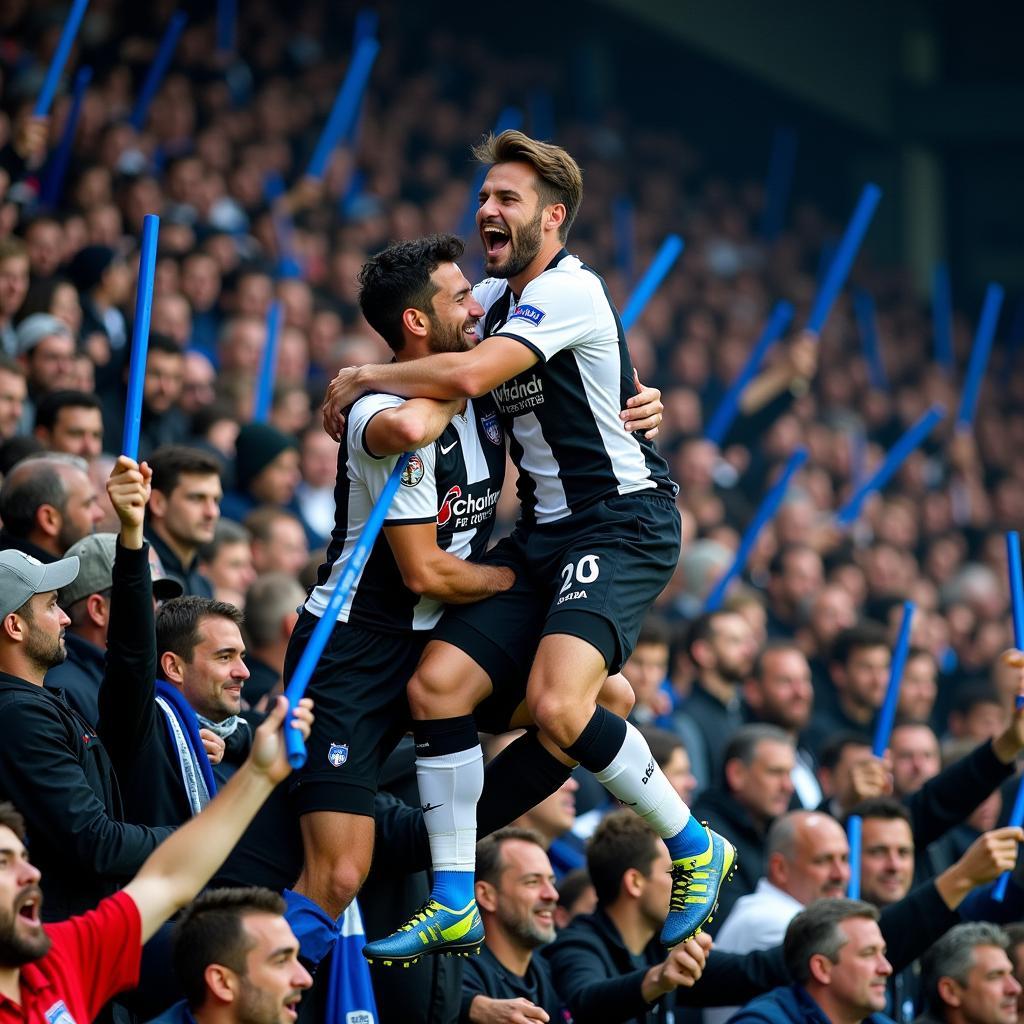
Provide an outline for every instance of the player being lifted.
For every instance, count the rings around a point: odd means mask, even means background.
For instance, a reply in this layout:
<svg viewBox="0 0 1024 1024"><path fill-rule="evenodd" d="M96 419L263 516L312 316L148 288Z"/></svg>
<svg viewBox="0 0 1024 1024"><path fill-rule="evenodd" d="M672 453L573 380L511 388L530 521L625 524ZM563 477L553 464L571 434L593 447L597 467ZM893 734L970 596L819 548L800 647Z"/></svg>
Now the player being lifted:
<svg viewBox="0 0 1024 1024"><path fill-rule="evenodd" d="M581 170L565 150L509 130L477 147L476 157L491 166L479 197L477 220L491 277L473 290L485 312L483 340L470 350L397 363L343 369L331 384L324 409L325 427L338 436L344 408L367 390L445 400L492 394L518 470L522 516L512 536L490 553L489 563L514 568L516 584L482 602L446 612L408 687L417 753L417 774L435 869L435 885L428 903L391 936L366 946L367 957L400 963L430 952L462 951L479 945L482 930L474 899L475 805L482 787L482 758L472 711L479 698L507 678L528 670L527 705L546 742L582 764L617 798L633 808L663 836L673 859L672 897L661 940L670 947L700 931L710 919L736 856L731 844L696 821L656 764L642 736L633 726L595 702L609 671L616 672L632 651L643 616L673 574L680 544L680 521L666 464L645 439L623 431L619 413L636 387L622 326L601 278L563 247L583 194Z"/></svg>

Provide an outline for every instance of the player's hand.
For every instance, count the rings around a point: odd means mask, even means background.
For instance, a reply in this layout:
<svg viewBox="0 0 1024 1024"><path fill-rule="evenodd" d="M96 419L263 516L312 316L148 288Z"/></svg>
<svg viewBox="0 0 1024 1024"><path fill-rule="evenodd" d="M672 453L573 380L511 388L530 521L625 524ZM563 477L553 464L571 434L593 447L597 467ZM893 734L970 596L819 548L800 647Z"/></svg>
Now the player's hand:
<svg viewBox="0 0 1024 1024"><path fill-rule="evenodd" d="M274 785L286 778L291 772L284 741L283 726L289 707L287 698L282 695L277 698L266 719L256 730L249 761L256 771L267 776ZM304 740L308 739L313 721L313 704L311 698L303 698L291 713L291 721L298 729Z"/></svg>
<svg viewBox="0 0 1024 1024"><path fill-rule="evenodd" d="M16 126L12 143L15 151L30 167L40 163L46 154L49 128L49 117L28 116L20 119Z"/></svg>
<svg viewBox="0 0 1024 1024"><path fill-rule="evenodd" d="M215 765L219 764L223 759L226 748L225 741L220 737L209 729L204 728L199 730L199 735L207 754L210 764Z"/></svg>
<svg viewBox="0 0 1024 1024"><path fill-rule="evenodd" d="M123 531L142 531L145 509L151 494L152 471L146 461L140 464L124 455L120 455L116 462L107 481L106 488L111 504L117 515ZM136 546L133 542L130 546Z"/></svg>
<svg viewBox="0 0 1024 1024"><path fill-rule="evenodd" d="M817 334L804 329L788 347L785 357L791 376L792 380L812 381L817 374L820 346Z"/></svg>
<svg viewBox="0 0 1024 1024"><path fill-rule="evenodd" d="M662 963L649 969L642 984L642 995L647 1002L652 1002L661 996L680 987L688 988L693 986L700 978L706 965L708 955L712 947L712 940L705 932L695 938L686 941L674 947Z"/></svg>
<svg viewBox="0 0 1024 1024"><path fill-rule="evenodd" d="M341 411L349 406L364 393L365 389L358 381L359 367L347 367L340 370L328 387L322 409L324 430L336 441L340 442L344 433L345 419Z"/></svg>
<svg viewBox="0 0 1024 1024"><path fill-rule="evenodd" d="M626 407L620 414L625 430L630 433L644 431L645 439L652 440L658 435L664 407L661 401L661 390L643 386L639 380L637 372L634 368L634 380L638 393L627 400Z"/></svg>
<svg viewBox="0 0 1024 1024"><path fill-rule="evenodd" d="M993 750L999 760L1006 764L1013 762L1024 748L1024 652L1012 648L1005 651L996 662L993 669L997 691L1002 694L1015 693L1015 707L1011 720L1003 733L993 739Z"/></svg>
<svg viewBox="0 0 1024 1024"><path fill-rule="evenodd" d="M983 885L996 879L1005 872L1013 869L1016 863L1019 844L1024 840L1024 829L1006 826L984 833L974 841L956 865L972 887Z"/></svg>
<svg viewBox="0 0 1024 1024"><path fill-rule="evenodd" d="M514 999L494 999L478 994L472 1000L469 1013L469 1021L473 1024L531 1024L531 1022L547 1022L551 1019L545 1010L522 997Z"/></svg>
<svg viewBox="0 0 1024 1024"><path fill-rule="evenodd" d="M883 759L868 756L854 762L851 768L851 806L843 809L848 810L862 801L891 793L892 778Z"/></svg>

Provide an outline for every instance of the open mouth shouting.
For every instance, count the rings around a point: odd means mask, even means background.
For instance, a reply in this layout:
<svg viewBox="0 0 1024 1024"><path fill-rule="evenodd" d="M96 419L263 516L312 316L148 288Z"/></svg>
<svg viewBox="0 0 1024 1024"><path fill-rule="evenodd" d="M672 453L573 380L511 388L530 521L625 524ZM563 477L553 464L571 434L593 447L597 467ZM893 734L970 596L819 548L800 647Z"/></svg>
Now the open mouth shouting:
<svg viewBox="0 0 1024 1024"><path fill-rule="evenodd" d="M487 257L492 260L497 259L503 251L507 249L511 241L511 233L503 224L497 221L489 221L482 224L480 230L482 240Z"/></svg>
<svg viewBox="0 0 1024 1024"><path fill-rule="evenodd" d="M40 913L42 900L42 893L38 886L28 886L15 900L14 908L17 919L33 928L41 927Z"/></svg>

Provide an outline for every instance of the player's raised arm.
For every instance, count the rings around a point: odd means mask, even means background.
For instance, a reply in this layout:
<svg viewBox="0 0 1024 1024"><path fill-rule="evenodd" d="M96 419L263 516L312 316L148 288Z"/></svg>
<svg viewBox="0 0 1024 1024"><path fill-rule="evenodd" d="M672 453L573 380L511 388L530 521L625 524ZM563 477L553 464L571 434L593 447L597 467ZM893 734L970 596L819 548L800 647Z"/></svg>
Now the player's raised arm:
<svg viewBox="0 0 1024 1024"><path fill-rule="evenodd" d="M430 399L411 399L394 408L386 409L376 413L367 425L365 431L365 444L368 451L379 457L393 455L421 448L431 443L441 435L455 414L465 406L464 400L456 399L441 401Z"/></svg>

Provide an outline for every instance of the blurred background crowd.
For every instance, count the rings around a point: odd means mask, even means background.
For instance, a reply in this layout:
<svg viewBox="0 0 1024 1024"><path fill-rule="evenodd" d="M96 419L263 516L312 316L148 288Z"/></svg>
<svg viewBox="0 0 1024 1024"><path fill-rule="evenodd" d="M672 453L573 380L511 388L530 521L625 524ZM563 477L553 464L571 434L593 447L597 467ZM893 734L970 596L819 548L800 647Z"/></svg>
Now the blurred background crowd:
<svg viewBox="0 0 1024 1024"><path fill-rule="evenodd" d="M671 4L648 3L630 15L609 4L528 5L514 11L383 2L375 7L382 44L352 145L337 149L321 182L303 175L344 70L359 9L345 2L240 2L233 49L221 52L206 5L182 5L190 19L141 128L127 120L173 5L92 0L69 69L92 67L65 176L55 179L53 156L72 103L63 93L48 120L30 114L65 13L60 4L7 0L0 12L0 545L53 561L93 532L119 529L104 487L120 445L142 217L162 216L139 449L155 473L145 532L161 570L188 594L219 599L242 609L247 648L243 701L257 713L279 688L287 637L333 528L337 444L322 429L318 405L337 368L390 358L358 312L356 275L365 259L391 241L446 230L472 236L473 144L513 105L528 132L564 145L584 168L585 196L569 248L604 275L619 307L667 232L685 239L685 252L627 338L641 381L661 388L665 411L658 441L677 481L685 534L676 576L655 607L625 673L636 694L632 715L698 815L739 845L741 865L713 929L717 948L740 954L781 941L785 926L729 925L736 899L774 889L801 904L844 892L850 868L841 850L811 890L793 882L819 816L837 819L866 804L862 893L882 909L957 866L1007 817L1024 728L1014 708L1021 672L1003 652L1013 646L1004 533L1024 522L1024 370L1015 353L1024 325L1014 294L1024 280L992 239L964 226L969 209L939 189L998 187L962 154L971 117L960 105L940 127L934 89L970 85L981 40L968 34L954 56L960 17L953 4L895 14L906 54L878 49L880 68L899 61L919 128L900 137L872 104L878 70L867 69L864 97L812 91L826 69L808 66L803 96L785 90L780 68L745 63L760 17L744 3L735 64L721 58L718 17L698 17L703 46L663 29ZM837 527L833 514L903 431L933 403L957 408L987 272L1005 270L1008 291L972 430L955 431L950 414L850 528ZM888 192L852 279L875 298L884 381L871 376L853 303L843 295L818 339L798 333L859 185L874 172ZM610 809L601 791L575 779L528 817L559 877L559 925L620 897L587 881L587 843ZM51 673L73 706L95 724L109 588L74 595L66 663ZM794 329L774 347L721 445L705 438L705 427L780 298L795 306ZM732 560L744 527L786 461L801 444L810 454L719 611L704 613L705 598ZM873 758L870 743L905 599L917 604L896 727L884 759ZM796 183L777 231L765 224L765 171L777 125L798 136ZM953 263L952 370L935 362L930 267L953 239L962 244ZM577 1022L645 1019L647 1008L597 1009L572 970L573 945L551 960ZM284 321L268 422L251 422L269 306L282 302ZM918 966L890 977L886 1013L910 1021L923 1009L927 987ZM1000 994L1003 1017L946 1017L939 996L934 1019L1017 1020L1016 1000ZM511 466L500 513L505 533L517 517ZM474 280L479 243L470 237L465 272ZM992 44L994 79L1008 66L1003 48ZM998 931L979 944L1016 948ZM975 199L979 221L994 222L984 198ZM840 32L845 15L826 14L822 23ZM620 974L643 968L635 949Z"/></svg>

